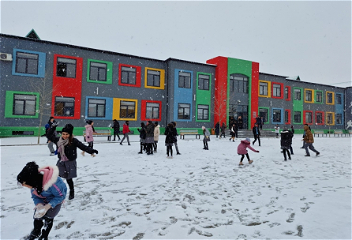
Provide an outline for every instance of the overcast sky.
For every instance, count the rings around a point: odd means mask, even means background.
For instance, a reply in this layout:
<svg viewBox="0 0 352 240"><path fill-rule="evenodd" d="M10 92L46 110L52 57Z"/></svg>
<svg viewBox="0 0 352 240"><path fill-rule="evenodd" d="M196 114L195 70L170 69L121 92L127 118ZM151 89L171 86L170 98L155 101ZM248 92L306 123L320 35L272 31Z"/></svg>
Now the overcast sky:
<svg viewBox="0 0 352 240"><path fill-rule="evenodd" d="M119 1L100 2L84 1L37 2L29 1L1 1L1 33L20 36L25 36L33 28L42 40L63 43L163 60L173 58L204 63L209 59L218 56L230 57L259 62L260 72L286 76L300 76L302 81L327 84L342 87L351 86L351 2L293 1L276 2L272 1L225 1L221 2L199 1L144 1L140 2L134 1L125 2Z"/></svg>

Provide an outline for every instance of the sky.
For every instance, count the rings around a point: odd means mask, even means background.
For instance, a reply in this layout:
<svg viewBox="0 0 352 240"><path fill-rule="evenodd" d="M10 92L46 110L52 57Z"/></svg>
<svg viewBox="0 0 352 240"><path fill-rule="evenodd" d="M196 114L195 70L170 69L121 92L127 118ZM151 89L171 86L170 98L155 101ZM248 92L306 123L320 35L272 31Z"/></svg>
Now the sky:
<svg viewBox="0 0 352 240"><path fill-rule="evenodd" d="M226 138L218 139L212 134L208 150L203 150L202 140L189 135L183 140L178 139L178 145L181 155L176 155L174 150L173 160L166 158L165 135L159 136L158 151L152 155L139 154L139 135L130 135L131 145L108 142L105 137L94 138L94 147L100 152L95 158L86 153L83 157L78 148L77 161L77 178L73 179L75 186L75 199L65 201L59 213L55 218L49 239L193 239L351 239L351 143L349 137L315 137L314 147L321 153L317 158L312 151L310 157L305 157L300 134L295 134L292 145L294 153L290 160L284 161L279 138L261 138L261 146L251 144L259 153L248 150L250 159L255 160L250 165L245 157L242 167L238 165L241 156L237 155L236 149L240 141L231 142ZM41 137L41 145L36 145L37 137L0 138L1 165L1 199L0 236L2 240L21 239L32 231L34 206L29 189L17 185L16 177L28 161L35 161L41 167L56 164L57 156L50 156L45 137ZM83 136L78 136L79 141L83 140Z"/></svg>
<svg viewBox="0 0 352 240"><path fill-rule="evenodd" d="M326 84L342 87L351 86L351 1L206 1L42 1L1 1L1 33L20 36L26 36L33 28L41 39L56 42L163 60L174 58L202 63L214 57L221 56L259 62L260 72L290 77L300 76L301 81Z"/></svg>

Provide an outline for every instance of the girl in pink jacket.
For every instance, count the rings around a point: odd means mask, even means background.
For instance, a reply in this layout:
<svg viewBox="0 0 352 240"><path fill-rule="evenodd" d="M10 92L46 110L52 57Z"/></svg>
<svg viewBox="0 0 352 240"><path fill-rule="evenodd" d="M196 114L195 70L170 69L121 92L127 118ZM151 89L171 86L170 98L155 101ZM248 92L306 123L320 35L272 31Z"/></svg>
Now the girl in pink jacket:
<svg viewBox="0 0 352 240"><path fill-rule="evenodd" d="M87 143L88 143L88 147L93 148L93 141L94 143L93 133L95 133L95 131L94 126L93 128L94 122L91 120L87 120L86 123L87 123L85 127L86 129L85 136L86 134L85 138ZM85 153L84 151L83 151L82 152L83 157ZM91 154L91 156L95 157L95 154Z"/></svg>
<svg viewBox="0 0 352 240"><path fill-rule="evenodd" d="M238 145L237 152L240 155L242 155L239 165L243 165L242 161L243 161L245 155L247 158L250 165L253 161L254 160L250 160L249 157L247 149L248 148L255 152L259 153L260 152L256 150L250 146L250 139L248 138L244 139L246 140L241 140L241 143Z"/></svg>

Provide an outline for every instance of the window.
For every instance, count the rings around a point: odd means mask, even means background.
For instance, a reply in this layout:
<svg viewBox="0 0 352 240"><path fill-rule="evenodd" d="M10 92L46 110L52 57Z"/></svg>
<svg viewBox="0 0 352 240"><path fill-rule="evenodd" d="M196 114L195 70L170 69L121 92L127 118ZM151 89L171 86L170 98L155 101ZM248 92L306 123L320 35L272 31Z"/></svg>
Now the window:
<svg viewBox="0 0 352 240"><path fill-rule="evenodd" d="M209 106L207 105L198 105L198 111L197 109L198 115L198 120L209 120Z"/></svg>
<svg viewBox="0 0 352 240"><path fill-rule="evenodd" d="M121 101L120 104L120 117L121 119L126 118L135 118L135 107L136 103L133 101Z"/></svg>
<svg viewBox="0 0 352 240"><path fill-rule="evenodd" d="M327 90L326 95L326 104L328 104L333 105L334 103L334 93L332 92L328 92Z"/></svg>
<svg viewBox="0 0 352 240"><path fill-rule="evenodd" d="M299 111L294 111L294 123L301 123L301 112Z"/></svg>
<svg viewBox="0 0 352 240"><path fill-rule="evenodd" d="M322 112L316 111L315 116L315 121L317 125L322 125L325 123L323 122L324 116L324 112Z"/></svg>
<svg viewBox="0 0 352 240"><path fill-rule="evenodd" d="M326 124L329 125L334 125L334 113L332 112L327 112L326 115Z"/></svg>
<svg viewBox="0 0 352 240"><path fill-rule="evenodd" d="M159 119L159 111L160 107L159 103L155 103L147 102L146 105L146 119Z"/></svg>
<svg viewBox="0 0 352 240"><path fill-rule="evenodd" d="M178 77L179 78L178 81L178 87L181 88L191 88L191 73L187 72L179 72Z"/></svg>
<svg viewBox="0 0 352 240"><path fill-rule="evenodd" d="M269 109L267 108L259 108L259 116L262 117L263 117L263 121L264 123L268 123L269 122L268 117L268 113Z"/></svg>
<svg viewBox="0 0 352 240"><path fill-rule="evenodd" d="M279 109L273 109L273 122L275 123L283 121L281 119L281 110Z"/></svg>
<svg viewBox="0 0 352 240"><path fill-rule="evenodd" d="M268 96L268 83L266 82L260 82L259 87L259 95Z"/></svg>
<svg viewBox="0 0 352 240"><path fill-rule="evenodd" d="M107 100L101 99L88 99L88 117L99 117L103 118L105 117L106 101Z"/></svg>
<svg viewBox="0 0 352 240"><path fill-rule="evenodd" d="M38 75L38 64L39 56L38 54L34 54L22 52L16 52L16 65L15 69L16 73L21 73Z"/></svg>
<svg viewBox="0 0 352 240"><path fill-rule="evenodd" d="M130 67L123 67L122 65L121 70L121 83L135 85L136 83L136 68Z"/></svg>
<svg viewBox="0 0 352 240"><path fill-rule="evenodd" d="M291 111L289 110L285 110L285 114L284 118L285 124L291 124Z"/></svg>
<svg viewBox="0 0 352 240"><path fill-rule="evenodd" d="M285 86L285 99L288 101L290 101L291 97L291 91L290 93L291 89L288 85L286 88Z"/></svg>
<svg viewBox="0 0 352 240"><path fill-rule="evenodd" d="M336 104L342 104L342 95L340 94L336 94ZM336 120L337 122L337 119Z"/></svg>
<svg viewBox="0 0 352 240"><path fill-rule="evenodd" d="M318 91L314 92L316 93L316 98L315 99L316 103L322 103L323 101L322 97L323 95L322 91Z"/></svg>
<svg viewBox="0 0 352 240"><path fill-rule="evenodd" d="M313 90L305 89L305 102L313 102Z"/></svg>
<svg viewBox="0 0 352 240"><path fill-rule="evenodd" d="M294 100L301 100L301 89L298 88L294 88Z"/></svg>
<svg viewBox="0 0 352 240"><path fill-rule="evenodd" d="M178 104L178 119L190 119L190 104L185 104L182 103Z"/></svg>
<svg viewBox="0 0 352 240"><path fill-rule="evenodd" d="M108 79L106 77L107 73L107 65L106 63L90 62L90 74L89 78L90 80L105 81Z"/></svg>
<svg viewBox="0 0 352 240"><path fill-rule="evenodd" d="M147 70L147 86L158 87L160 87L160 71L152 70Z"/></svg>
<svg viewBox="0 0 352 240"><path fill-rule="evenodd" d="M246 75L238 74L231 74L230 77L230 91L233 92L248 93L248 77L244 76Z"/></svg>
<svg viewBox="0 0 352 240"><path fill-rule="evenodd" d="M198 89L201 90L209 90L209 85L210 77L209 75L199 74L198 77Z"/></svg>
<svg viewBox="0 0 352 240"><path fill-rule="evenodd" d="M64 77L75 78L76 76L76 61L75 59L71 59L58 57L57 60L57 76Z"/></svg>
<svg viewBox="0 0 352 240"><path fill-rule="evenodd" d="M281 97L281 85L279 84L273 84L273 91L272 96L277 97Z"/></svg>
<svg viewBox="0 0 352 240"><path fill-rule="evenodd" d="M342 124L342 114L336 114L336 124Z"/></svg>
<svg viewBox="0 0 352 240"><path fill-rule="evenodd" d="M71 97L55 97L55 116L66 116L70 117L74 116L74 105L75 99Z"/></svg>
<svg viewBox="0 0 352 240"><path fill-rule="evenodd" d="M14 94L14 100L13 111L13 115L23 115L34 116L36 113L36 96L34 95L30 95Z"/></svg>
<svg viewBox="0 0 352 240"><path fill-rule="evenodd" d="M311 111L304 111L305 117L304 125L305 124L312 124L313 122L313 112Z"/></svg>

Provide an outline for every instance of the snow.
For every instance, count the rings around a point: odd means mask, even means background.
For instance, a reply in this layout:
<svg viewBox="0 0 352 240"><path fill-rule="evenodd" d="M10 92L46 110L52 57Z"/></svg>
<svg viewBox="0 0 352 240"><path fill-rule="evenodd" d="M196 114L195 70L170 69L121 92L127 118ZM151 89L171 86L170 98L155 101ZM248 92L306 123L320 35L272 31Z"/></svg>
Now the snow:
<svg viewBox="0 0 352 240"><path fill-rule="evenodd" d="M304 157L305 152L302 148L301 135L295 135L293 142L294 154L292 160L284 161L280 148L280 139L272 138L263 138L261 148L255 143L254 148L261 152L255 153L249 150L249 156L255 161L250 165L244 160L245 166L238 167L240 157L236 152L239 141L231 142L226 139L217 139L212 135L209 144L210 151L203 150L202 141L192 136L185 136L186 140L178 140L179 148L182 155L174 155L173 159L167 159L163 136L159 137L158 152L153 155L137 154L139 150L138 136L130 136L131 146L125 143L121 146L116 142L107 142L105 138L95 138L94 146L100 153L95 157L78 155L78 178L74 179L76 193L74 200L66 200L54 222L54 226L49 237L54 239L209 239L351 239L351 137L316 137L314 147L322 153L317 158L312 151L310 157ZM28 161L36 161L39 166L56 165L57 156L51 158L43 136L40 145L35 145L37 137L1 138L1 239L22 239L32 231L33 202L28 189L17 185L16 176Z"/></svg>

